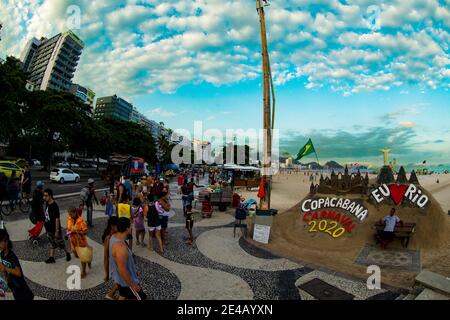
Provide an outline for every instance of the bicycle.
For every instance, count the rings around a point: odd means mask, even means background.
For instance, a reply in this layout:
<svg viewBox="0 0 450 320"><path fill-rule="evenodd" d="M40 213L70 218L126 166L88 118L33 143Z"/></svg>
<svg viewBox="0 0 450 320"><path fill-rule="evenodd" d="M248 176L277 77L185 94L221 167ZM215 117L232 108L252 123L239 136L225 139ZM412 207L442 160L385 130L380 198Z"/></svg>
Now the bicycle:
<svg viewBox="0 0 450 320"><path fill-rule="evenodd" d="M21 212L25 214L29 213L29 212L31 208L31 203L28 196L24 195L23 193L19 193L19 195L18 199L14 200L8 200L6 204L5 205L4 200L2 200L1 209L2 214L6 216L8 216L14 212L18 207Z"/></svg>

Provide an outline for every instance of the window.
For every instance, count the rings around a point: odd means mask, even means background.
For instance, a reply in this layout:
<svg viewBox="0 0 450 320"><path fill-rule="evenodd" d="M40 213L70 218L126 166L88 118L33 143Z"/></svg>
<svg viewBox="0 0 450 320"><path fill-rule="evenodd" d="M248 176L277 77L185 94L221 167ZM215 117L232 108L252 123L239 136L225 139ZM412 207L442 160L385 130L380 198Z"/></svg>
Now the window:
<svg viewBox="0 0 450 320"><path fill-rule="evenodd" d="M64 174L73 174L73 172L71 170L65 169L63 171Z"/></svg>

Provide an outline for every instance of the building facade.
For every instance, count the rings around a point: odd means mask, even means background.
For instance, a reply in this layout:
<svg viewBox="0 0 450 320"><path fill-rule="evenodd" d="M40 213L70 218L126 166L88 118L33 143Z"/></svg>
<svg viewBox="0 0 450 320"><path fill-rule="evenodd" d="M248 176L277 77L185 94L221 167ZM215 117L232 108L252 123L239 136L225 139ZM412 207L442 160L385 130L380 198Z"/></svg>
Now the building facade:
<svg viewBox="0 0 450 320"><path fill-rule="evenodd" d="M88 105L92 107L93 108L94 106L95 92L89 88L88 87L84 87L78 84L72 84L72 85L69 91L80 99L83 103Z"/></svg>
<svg viewBox="0 0 450 320"><path fill-rule="evenodd" d="M133 111L133 105L125 100L115 95L111 96L103 97L97 99L95 108L94 113L94 119L99 119L108 118L117 119L125 121L130 121Z"/></svg>
<svg viewBox="0 0 450 320"><path fill-rule="evenodd" d="M72 85L72 79L76 70L84 45L83 41L79 38L71 31L58 34L49 39L45 38L38 39L34 38L29 41L21 57L24 71L29 72L29 79L34 85L37 90L44 90L51 89L59 91L69 91Z"/></svg>

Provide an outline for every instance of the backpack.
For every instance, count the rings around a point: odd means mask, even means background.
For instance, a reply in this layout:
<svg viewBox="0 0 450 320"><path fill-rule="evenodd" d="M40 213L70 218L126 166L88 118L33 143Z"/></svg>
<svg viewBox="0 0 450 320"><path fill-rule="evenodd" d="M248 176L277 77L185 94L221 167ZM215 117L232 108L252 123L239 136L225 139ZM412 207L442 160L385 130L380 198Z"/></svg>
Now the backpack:
<svg viewBox="0 0 450 320"><path fill-rule="evenodd" d="M88 200L89 194L89 189L86 187L84 187L80 192L80 199L84 202L86 202Z"/></svg>
<svg viewBox="0 0 450 320"><path fill-rule="evenodd" d="M41 207L40 208L42 201L42 197L40 193L41 192L35 191L33 193L31 204L31 209L29 214L29 218L31 222L35 225L37 223L39 216L41 212L39 212Z"/></svg>

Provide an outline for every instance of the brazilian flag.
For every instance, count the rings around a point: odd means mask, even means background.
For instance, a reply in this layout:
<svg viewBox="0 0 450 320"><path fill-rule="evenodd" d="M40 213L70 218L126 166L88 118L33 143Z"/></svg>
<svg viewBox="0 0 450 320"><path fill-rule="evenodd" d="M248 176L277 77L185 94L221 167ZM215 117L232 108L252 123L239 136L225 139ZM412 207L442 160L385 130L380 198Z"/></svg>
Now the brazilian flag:
<svg viewBox="0 0 450 320"><path fill-rule="evenodd" d="M298 160L310 154L315 153L317 159L317 154L314 147L311 139L309 139L307 143L299 150L296 160Z"/></svg>

